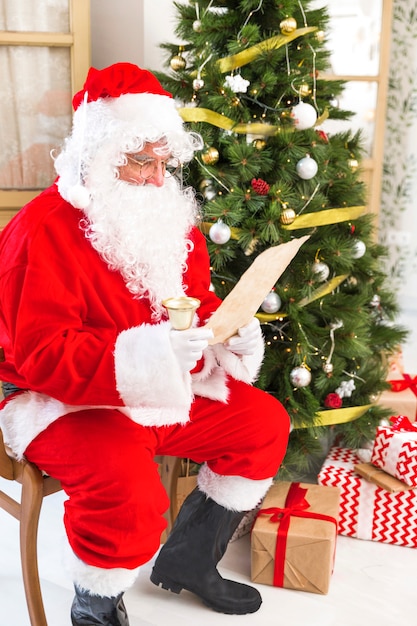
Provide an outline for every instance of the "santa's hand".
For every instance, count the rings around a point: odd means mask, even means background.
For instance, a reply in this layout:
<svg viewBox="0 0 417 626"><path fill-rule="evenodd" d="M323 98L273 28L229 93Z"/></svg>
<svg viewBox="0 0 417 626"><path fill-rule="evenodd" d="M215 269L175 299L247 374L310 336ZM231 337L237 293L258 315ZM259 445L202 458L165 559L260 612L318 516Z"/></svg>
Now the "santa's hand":
<svg viewBox="0 0 417 626"><path fill-rule="evenodd" d="M169 335L172 347L182 371L187 372L193 369L202 357L204 349L208 346L208 340L213 338L213 330L202 327L200 328L191 328L187 330L171 330Z"/></svg>
<svg viewBox="0 0 417 626"><path fill-rule="evenodd" d="M262 333L258 318L254 318L249 324L238 329L237 334L228 339L224 345L226 349L238 355L253 355L262 337Z"/></svg>

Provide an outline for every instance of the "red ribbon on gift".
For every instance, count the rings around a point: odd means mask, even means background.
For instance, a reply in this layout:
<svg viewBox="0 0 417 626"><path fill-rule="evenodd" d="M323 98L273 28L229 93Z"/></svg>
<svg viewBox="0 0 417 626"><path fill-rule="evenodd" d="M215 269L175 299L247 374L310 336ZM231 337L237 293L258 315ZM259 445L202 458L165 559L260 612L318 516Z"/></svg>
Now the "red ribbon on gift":
<svg viewBox="0 0 417 626"><path fill-rule="evenodd" d="M306 511L310 506L305 497L308 490L300 487L300 483L292 483L287 495L284 508L276 507L261 509L257 515L270 515L270 521L274 523L278 523L276 548L275 553L274 576L273 585L279 587L283 587L284 583L284 574L287 539L291 516L304 518L308 518L332 522L335 524L337 534L337 522L335 518L323 514Z"/></svg>
<svg viewBox="0 0 417 626"><path fill-rule="evenodd" d="M391 387L391 392L401 392L409 388L414 394L417 398L417 376L413 377L413 378L408 374L403 373L403 379L397 380L392 380L388 381ZM416 416L417 418L417 411Z"/></svg>
<svg viewBox="0 0 417 626"><path fill-rule="evenodd" d="M397 380L392 380L388 381L390 385L393 392L400 392L409 389L417 396L417 376L413 377L407 374L403 374L403 379Z"/></svg>
<svg viewBox="0 0 417 626"><path fill-rule="evenodd" d="M417 432L417 423L412 424L407 416L398 415L400 416L392 416L390 419L391 425L392 430L401 430L411 432Z"/></svg>

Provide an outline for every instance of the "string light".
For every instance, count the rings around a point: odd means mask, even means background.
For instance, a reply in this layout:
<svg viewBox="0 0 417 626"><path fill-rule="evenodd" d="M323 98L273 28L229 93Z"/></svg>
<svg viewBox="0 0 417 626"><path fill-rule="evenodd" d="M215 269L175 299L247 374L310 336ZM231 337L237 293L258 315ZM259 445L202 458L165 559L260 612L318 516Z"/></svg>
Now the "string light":
<svg viewBox="0 0 417 626"><path fill-rule="evenodd" d="M238 31L237 40L239 41L243 28L246 26L253 14L260 10L263 4L263 0L260 0L259 4L257 8L250 12L243 25L239 32Z"/></svg>

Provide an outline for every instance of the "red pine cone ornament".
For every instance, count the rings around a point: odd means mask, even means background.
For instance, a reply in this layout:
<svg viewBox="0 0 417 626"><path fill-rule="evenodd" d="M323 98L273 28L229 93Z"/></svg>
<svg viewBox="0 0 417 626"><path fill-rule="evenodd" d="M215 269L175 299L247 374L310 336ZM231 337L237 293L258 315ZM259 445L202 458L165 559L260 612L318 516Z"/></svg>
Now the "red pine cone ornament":
<svg viewBox="0 0 417 626"><path fill-rule="evenodd" d="M270 186L267 182L262 179L257 179L253 178L251 182L252 189L259 195L263 196L268 194L270 187Z"/></svg>

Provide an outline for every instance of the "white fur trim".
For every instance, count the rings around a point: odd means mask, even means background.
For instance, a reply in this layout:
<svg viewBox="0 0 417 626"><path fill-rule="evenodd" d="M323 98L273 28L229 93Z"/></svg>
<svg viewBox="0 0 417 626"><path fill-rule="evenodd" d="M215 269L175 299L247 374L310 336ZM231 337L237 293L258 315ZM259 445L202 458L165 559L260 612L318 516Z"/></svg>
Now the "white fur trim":
<svg viewBox="0 0 417 626"><path fill-rule="evenodd" d="M229 392L227 385L225 371L218 365L213 348L209 345L204 352L204 364L202 369L198 372L192 374L192 389L194 394L214 400L226 403L228 398Z"/></svg>
<svg viewBox="0 0 417 626"><path fill-rule="evenodd" d="M31 391L27 391L17 395L8 401L0 413L0 424L4 435L4 439L11 448L18 459L22 459L26 448L33 439L59 417L68 413L79 411L85 408L84 406L73 406L67 405L46 395Z"/></svg>
<svg viewBox="0 0 417 626"><path fill-rule="evenodd" d="M265 347L263 338L260 338L255 353L252 355L239 356L224 347L223 344L214 344L213 348L218 362L231 377L237 380L251 384L257 379L263 360Z"/></svg>
<svg viewBox="0 0 417 626"><path fill-rule="evenodd" d="M163 135L169 133L184 133L183 121L177 110L175 101L171 97L157 94L145 93L136 94L132 93L124 94L117 98L105 100L105 103L109 117L115 119L119 123L121 121L129 125L137 136L145 136L149 142L156 141ZM95 108L90 103L86 105L90 110Z"/></svg>
<svg viewBox="0 0 417 626"><path fill-rule="evenodd" d="M169 334L171 327L167 321L157 325L145 324L125 330L117 338L115 348L115 365L116 387L123 401L130 410L130 415L133 420L147 426L160 426L188 421L192 398L190 374L182 372L175 354L172 349Z"/></svg>
<svg viewBox="0 0 417 626"><path fill-rule="evenodd" d="M254 480L239 476L232 476L220 475L212 471L207 464L203 464L200 469L198 476L198 488L218 504L229 510L242 511L247 511L253 509L260 503L267 492L273 481L273 478L258 480Z"/></svg>
<svg viewBox="0 0 417 626"><path fill-rule="evenodd" d="M109 597L116 596L124 592L133 585L136 579L140 568L131 569L121 568L113 568L107 569L101 568L87 564L78 558L68 546L64 558L64 565L73 582L81 589L90 592L91 595L95 595L103 597Z"/></svg>

